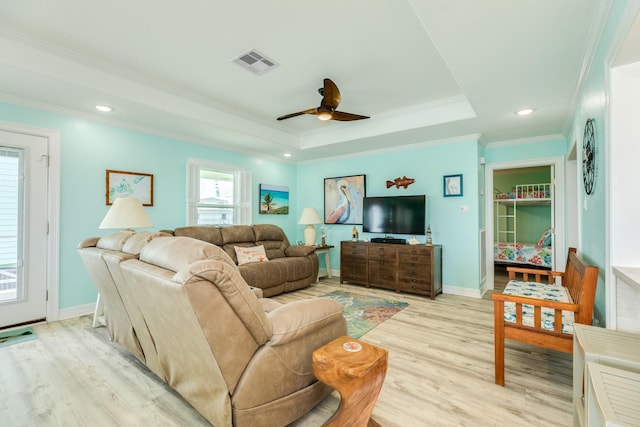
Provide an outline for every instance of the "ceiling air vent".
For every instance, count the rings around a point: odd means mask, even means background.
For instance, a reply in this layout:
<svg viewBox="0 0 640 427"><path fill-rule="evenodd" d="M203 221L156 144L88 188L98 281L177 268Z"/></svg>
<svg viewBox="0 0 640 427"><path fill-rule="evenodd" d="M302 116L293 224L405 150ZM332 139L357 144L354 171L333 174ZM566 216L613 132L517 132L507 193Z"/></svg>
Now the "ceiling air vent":
<svg viewBox="0 0 640 427"><path fill-rule="evenodd" d="M247 52L240 55L231 61L254 73L258 75L262 74L278 66L279 64L272 60L266 57L255 50L251 50Z"/></svg>

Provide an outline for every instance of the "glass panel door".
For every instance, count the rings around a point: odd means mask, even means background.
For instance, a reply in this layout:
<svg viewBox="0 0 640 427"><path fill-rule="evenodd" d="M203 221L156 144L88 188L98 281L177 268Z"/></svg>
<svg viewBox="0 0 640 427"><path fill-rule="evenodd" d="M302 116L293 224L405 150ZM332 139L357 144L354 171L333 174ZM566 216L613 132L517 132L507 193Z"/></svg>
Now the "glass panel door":
<svg viewBox="0 0 640 427"><path fill-rule="evenodd" d="M39 136L0 130L0 328L9 327L44 320L47 313L47 299L48 225L48 138Z"/></svg>
<svg viewBox="0 0 640 427"><path fill-rule="evenodd" d="M23 215L22 211L24 192L20 176L23 176L24 161L23 150L14 148L0 147L0 302L23 299L24 294L23 279L23 263L20 255L22 251L22 221Z"/></svg>

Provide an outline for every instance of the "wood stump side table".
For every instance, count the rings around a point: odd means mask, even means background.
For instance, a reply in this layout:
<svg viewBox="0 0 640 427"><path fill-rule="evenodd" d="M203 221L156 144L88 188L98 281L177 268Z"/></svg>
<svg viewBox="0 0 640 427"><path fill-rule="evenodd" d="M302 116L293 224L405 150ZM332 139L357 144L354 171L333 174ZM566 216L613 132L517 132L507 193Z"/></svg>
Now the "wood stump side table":
<svg viewBox="0 0 640 427"><path fill-rule="evenodd" d="M312 357L312 363L313 371L317 379L338 391L341 397L340 405L337 411L323 426L330 427L380 427L378 423L370 417L379 394L386 374L388 361L388 350L346 336L342 336L314 351ZM358 351L348 351L342 346L346 343L358 343L362 348Z"/></svg>

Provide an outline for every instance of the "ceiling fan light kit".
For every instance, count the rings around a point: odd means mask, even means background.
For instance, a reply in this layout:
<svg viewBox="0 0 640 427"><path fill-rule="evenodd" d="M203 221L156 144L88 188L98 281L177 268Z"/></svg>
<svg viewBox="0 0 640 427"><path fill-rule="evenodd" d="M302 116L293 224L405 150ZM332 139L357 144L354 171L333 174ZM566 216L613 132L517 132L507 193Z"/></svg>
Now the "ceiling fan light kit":
<svg viewBox="0 0 640 427"><path fill-rule="evenodd" d="M279 121L305 114L316 115L319 120L326 121L330 120L345 121L368 119L370 117L361 115L338 111L336 110L341 100L340 92L334 82L327 78L325 78L323 87L318 89L318 91L323 97L319 107L309 109L281 116L276 119Z"/></svg>
<svg viewBox="0 0 640 427"><path fill-rule="evenodd" d="M324 109L321 107L319 107L318 110L317 118L322 121L326 121L331 120L333 115L331 109Z"/></svg>

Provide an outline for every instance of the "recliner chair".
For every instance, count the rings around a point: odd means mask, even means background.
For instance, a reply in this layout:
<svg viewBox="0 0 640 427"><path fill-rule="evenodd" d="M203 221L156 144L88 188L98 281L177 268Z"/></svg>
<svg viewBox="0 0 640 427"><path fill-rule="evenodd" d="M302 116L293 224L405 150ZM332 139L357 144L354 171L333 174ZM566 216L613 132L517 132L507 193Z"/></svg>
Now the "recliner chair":
<svg viewBox="0 0 640 427"><path fill-rule="evenodd" d="M334 300L320 298L283 304L256 296L241 276L237 267L224 251L213 244L186 237L155 238L143 247L139 259L126 259L120 265L126 284L135 299L155 344L159 362L166 377L166 381L216 427L231 426L270 427L287 425L305 414L332 391L314 378L311 365L313 351L347 332L342 306Z"/></svg>

